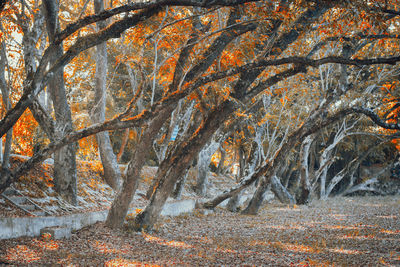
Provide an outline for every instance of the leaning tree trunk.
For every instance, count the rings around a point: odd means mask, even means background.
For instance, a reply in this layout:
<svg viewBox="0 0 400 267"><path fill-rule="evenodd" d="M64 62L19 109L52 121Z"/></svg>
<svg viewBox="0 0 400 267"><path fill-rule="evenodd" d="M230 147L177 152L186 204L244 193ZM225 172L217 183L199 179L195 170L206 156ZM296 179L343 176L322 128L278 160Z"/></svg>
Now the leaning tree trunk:
<svg viewBox="0 0 400 267"><path fill-rule="evenodd" d="M256 215L263 202L265 193L268 188L269 183L271 178L271 176L266 176L268 177L263 177L260 182L248 205L241 213L244 214Z"/></svg>
<svg viewBox="0 0 400 267"><path fill-rule="evenodd" d="M247 178L240 184L228 192L222 194L213 200L204 204L204 207L209 208L213 208L225 199L231 197L267 173L266 177L263 178L252 199L246 209L241 213L248 214L255 214L260 206L263 199L263 196L270 179L272 175L276 172L279 160L277 161L278 158L282 159L289 151L289 147L284 145L290 144L290 149L294 145L296 140L291 140L290 142L286 142L280 150L272 160L267 162L263 167L259 168L257 172ZM296 29L281 35L275 42L269 51L271 53L263 53L262 58L266 55L277 55L281 53L302 34L310 23L312 23L329 9L328 6L319 4L312 8L311 8L303 13L295 22L298 27ZM241 74L238 82L235 86L233 97L241 98L241 96L247 91L242 88L248 88L261 73L264 69L251 69ZM280 24L278 22L277 27L279 28ZM285 153L281 153L284 149ZM272 84L276 83L275 80Z"/></svg>
<svg viewBox="0 0 400 267"><path fill-rule="evenodd" d="M129 206L136 191L138 184L141 170L145 163L148 153L148 149L151 145L157 133L160 129L165 121L170 115L174 108L170 106L169 109L159 113L149 124L142 134L129 163L126 172L126 176L121 189L113 202L106 221L106 225L112 228L118 228L122 226L129 208Z"/></svg>
<svg viewBox="0 0 400 267"><path fill-rule="evenodd" d="M136 230L150 230L156 222L167 199L173 190L178 179L182 176L193 160L194 158L211 138L220 126L220 122L225 120L234 110L234 104L229 102L225 102L209 114L195 133L189 140L178 145L174 153L170 153L166 159L160 164L156 177L160 182L158 186L155 190L151 198L150 202L142 212L135 218L135 226Z"/></svg>
<svg viewBox="0 0 400 267"><path fill-rule="evenodd" d="M296 200L282 184L280 180L277 176L273 176L270 182L271 186L271 190L280 202L286 204L291 204L291 205L296 203Z"/></svg>
<svg viewBox="0 0 400 267"><path fill-rule="evenodd" d="M175 186L175 188L172 194L172 198L180 200L184 189L184 186L186 182L189 171L190 170L186 170L186 172L177 182Z"/></svg>
<svg viewBox="0 0 400 267"><path fill-rule="evenodd" d="M282 167L280 163L284 162L290 151L294 146L299 138L303 135L304 131L308 131L306 127L302 126L295 132L290 135L287 140L275 154L274 158L266 162L268 163L262 167L251 176L255 177L252 179L260 179L259 184L248 205L242 212L242 214L249 214L256 215L263 202L265 193L272 180L276 175L278 168ZM290 194L282 185L279 180L276 180L271 184L276 192L275 194L284 201L293 202L294 200ZM265 171L259 171L265 168Z"/></svg>
<svg viewBox="0 0 400 267"><path fill-rule="evenodd" d="M107 62L107 44L104 42L96 47L96 62L95 85L95 105L92 111L93 113L93 122L97 123L101 123L105 121L106 97ZM108 132L103 132L96 134L99 152L103 167L104 172L103 177L107 184L117 191L120 189L122 181L121 173L118 164L117 159L113 151ZM95 13L99 13L104 10L104 0L94 0ZM100 30L106 27L106 22L102 21L97 23L99 30Z"/></svg>
<svg viewBox="0 0 400 267"><path fill-rule="evenodd" d="M77 182L76 159L76 144L74 143L62 148L54 153L54 178L55 190L70 203L76 205L77 203ZM49 82L48 87L50 90L54 108L56 120L56 127L55 134L58 139L60 139L72 131L73 129L71 110L67 101L63 75L63 68L60 68ZM59 0L43 0L48 34L51 43L54 39L55 35L59 30L58 14L59 4ZM62 43L57 48L56 58L60 57L63 53ZM51 64L55 62L50 62Z"/></svg>

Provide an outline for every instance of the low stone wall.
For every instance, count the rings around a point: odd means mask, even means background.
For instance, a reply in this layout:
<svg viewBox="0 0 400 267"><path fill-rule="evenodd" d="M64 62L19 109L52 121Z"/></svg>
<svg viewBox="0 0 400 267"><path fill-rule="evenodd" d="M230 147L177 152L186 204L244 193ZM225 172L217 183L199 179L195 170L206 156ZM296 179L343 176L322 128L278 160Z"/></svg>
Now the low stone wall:
<svg viewBox="0 0 400 267"><path fill-rule="evenodd" d="M108 210L92 212L87 213L75 214L65 216L33 217L24 217L4 218L0 218L0 239L6 239L15 238L23 236L39 236L41 229L49 227L68 227L72 230L78 230L86 226L99 222L105 221L107 216ZM195 200L181 200L183 201L169 202L165 203L161 216L177 216L183 213L192 212L195 207Z"/></svg>
<svg viewBox="0 0 400 267"><path fill-rule="evenodd" d="M165 204L161 213L162 216L177 216L183 213L188 213L193 211L195 207L196 201L191 199L187 199L189 200L184 200L173 202L168 202Z"/></svg>
<svg viewBox="0 0 400 267"><path fill-rule="evenodd" d="M99 211L97 212L92 212L81 214L74 214L66 216L52 217L25 217L3 218L0 219L0 239L5 239L14 238L22 236L40 236L40 230L43 228L56 226L69 227L73 230L77 230L89 225L93 224L99 221L105 221L108 211Z"/></svg>

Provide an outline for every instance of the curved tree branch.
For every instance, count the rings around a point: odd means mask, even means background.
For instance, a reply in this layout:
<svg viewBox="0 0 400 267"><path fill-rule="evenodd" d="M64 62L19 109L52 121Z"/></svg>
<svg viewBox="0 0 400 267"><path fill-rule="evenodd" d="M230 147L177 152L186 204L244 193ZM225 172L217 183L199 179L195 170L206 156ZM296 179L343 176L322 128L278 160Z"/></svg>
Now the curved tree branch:
<svg viewBox="0 0 400 267"><path fill-rule="evenodd" d="M400 123L395 124L391 124L386 122L377 115L372 109L359 107L353 107L352 110L355 113L360 113L365 115L369 117L374 123L383 128L393 130L400 130Z"/></svg>

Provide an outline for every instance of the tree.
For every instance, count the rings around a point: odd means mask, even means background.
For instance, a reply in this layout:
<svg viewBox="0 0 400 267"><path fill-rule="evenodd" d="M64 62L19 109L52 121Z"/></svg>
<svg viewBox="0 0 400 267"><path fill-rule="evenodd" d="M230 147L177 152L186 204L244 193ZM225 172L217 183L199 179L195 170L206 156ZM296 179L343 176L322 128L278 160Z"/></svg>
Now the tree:
<svg viewBox="0 0 400 267"><path fill-rule="evenodd" d="M55 79L62 69L83 52L112 39L119 39L124 32L129 39L140 45L131 51L141 51L124 62L140 62L143 74L134 97L123 112L109 119L75 131L70 128L72 115L63 121L69 130L64 134L50 138L50 144L37 153L29 160L12 170L3 167L0 184L0 191L17 180L20 175L55 152L85 137L111 130L134 128L138 130L138 140L131 155L122 189L115 198L106 222L111 227L121 227L137 186L140 171L154 146L154 142L163 130L168 133L176 122L174 115L182 112L177 107L181 103L190 106L193 100L196 118L173 145L163 144L158 171L149 206L136 218L137 229L151 228L156 221L166 200L193 161L211 140L224 141L219 135L231 132L230 126L238 121L239 114L248 113L246 117L258 113L260 109L248 109L253 104L258 105L263 94L270 94L276 104L282 106L283 122L272 121L276 134L266 135L273 144L257 141L257 150L269 150L271 154L267 159L259 159L237 186L204 206L213 207L258 180L258 188L244 213L256 213L262 202L262 197L272 178L278 194L288 193L278 178L287 168L285 163L292 152L307 136L352 114L365 114L380 126L394 130L400 129L398 123L393 123L361 101L345 105L343 99L352 98L352 85L360 81L359 76L370 77L371 65L396 64L400 59L397 54L383 53L370 44L376 44L376 37L371 37L373 29L382 34L382 39L391 38L384 30L382 25L392 24L398 15L376 6L364 6L363 2L301 1L291 4L286 1L259 2L254 1L208 1L201 2L188 0L170 1L165 0L122 4L93 15L89 15L67 25L57 33L54 7L47 1L49 12L47 19L50 40L37 57L35 68L21 78L24 85L22 95L0 122L0 132L2 136L16 123L27 108L33 107L39 93ZM324 86L316 78L316 70L326 64L338 77L337 87L326 87L324 92L317 91ZM59 107L67 116L70 111L61 88L64 82L60 81L57 85L60 89L52 95L63 97ZM109 26L94 32L89 26L110 19ZM35 115L43 128L52 128L51 119ZM295 94L314 99L300 108L302 100ZM349 44L361 47L352 54L346 50ZM292 116L287 116L287 110L300 115L291 123ZM374 24L370 23L376 14L383 17ZM164 39L167 35L174 39L168 42ZM56 125L63 120L56 115ZM260 112L271 113L269 107ZM65 53L60 49L64 42ZM192 7L202 7L201 12ZM139 98L141 105L140 112L138 108ZM56 126L55 133L60 132Z"/></svg>
<svg viewBox="0 0 400 267"><path fill-rule="evenodd" d="M105 113L107 88L106 84L107 76L107 46L105 42L96 46L96 58L95 91L95 102L93 110L93 121L96 123L101 123L105 121ZM97 133L96 137L104 172L104 179L114 190L118 191L120 188L122 179L116 157L113 150L109 136L107 132ZM100 0L96 0L94 3L95 11L97 14L104 10L104 1ZM105 21L96 23L100 30L106 27Z"/></svg>
<svg viewBox="0 0 400 267"><path fill-rule="evenodd" d="M145 157L145 153L151 145L157 132L159 131L165 121L171 114L175 108L172 104L166 108L153 119L151 121L144 131L141 138L140 142L136 148L128 167L127 175L123 189L114 202L108 215L106 224L113 227L120 227L122 224L131 200L136 189L140 171L144 163ZM233 27L227 32L218 37L204 53L201 61L196 65L184 76L183 68L175 69L173 79L168 92L174 92L179 91L178 87L180 83L188 83L208 69L209 67L231 41L236 37L252 29L253 25L247 26L238 25L237 27ZM190 51L194 47L193 43L198 37L195 35L187 41L187 47L182 50L179 56L177 66L184 66L188 59ZM158 216L170 192L172 191L176 181L172 180L168 185L168 189L164 191L159 201L162 204L156 204L154 213ZM169 168L172 167L167 163L170 159L167 157L160 165L155 179L161 182L165 179L164 174L166 170L162 167ZM193 160L193 155L197 152L192 150L193 153L188 153L189 159L184 161L184 169L175 169L183 172ZM235 20L238 12L234 11L228 19L228 25L232 25ZM153 192L152 200L155 195ZM183 82L179 81L184 78Z"/></svg>
<svg viewBox="0 0 400 267"><path fill-rule="evenodd" d="M48 22L50 29L50 33L54 35L50 41L51 43L44 52L35 71L26 76L24 83L25 85L22 96L16 105L9 111L0 124L2 135L12 127L23 113L27 107L33 103L35 98L44 87L51 77L81 52L106 40L119 36L122 32L143 20L159 12L162 6L173 3L167 1L162 3L148 3L122 6L102 13L98 15L91 16L81 19L77 22L72 24L61 32L56 34L57 21L56 10L58 5L52 5L48 3ZM98 33L90 34L76 41L65 53L59 55L59 47L63 40L69 37L78 30L89 24L106 19L112 16L140 8L145 10L136 14L118 20L108 27ZM9 177L3 176L4 181L2 188L10 183ZM189 1L181 4L185 5L200 5L198 3ZM220 4L233 5L241 3L241 1L236 2L222 3ZM46 65L50 62L55 62L48 70ZM61 110L68 113L68 107ZM201 5L207 6L209 3L202 3ZM36 159L31 159L34 161L43 156L43 154ZM59 112L60 118L70 116L62 116ZM61 149L61 145L54 151ZM73 180L70 188L73 189ZM64 126L70 125L68 121ZM70 155L75 154L70 151ZM69 164L72 168L74 164ZM63 101L63 105L67 102ZM62 93L57 96L62 96ZM31 166L31 163L26 164ZM7 173L9 171L3 170ZM63 143L62 140L59 144Z"/></svg>
<svg viewBox="0 0 400 267"><path fill-rule="evenodd" d="M72 204L77 204L77 184L76 161L76 145L72 143L54 153L54 176L55 190ZM71 110L67 101L64 80L64 72L62 67L53 73L55 74L50 79L48 85L54 108L56 121L54 134L56 139L60 139L73 130L72 117ZM50 42L54 41L58 32L60 31L58 18L59 2L57 1L44 0L43 3L44 12L46 20L47 31ZM61 43L54 47L55 58L60 57L63 53L62 43ZM55 63L54 59L50 59L48 64L52 65Z"/></svg>

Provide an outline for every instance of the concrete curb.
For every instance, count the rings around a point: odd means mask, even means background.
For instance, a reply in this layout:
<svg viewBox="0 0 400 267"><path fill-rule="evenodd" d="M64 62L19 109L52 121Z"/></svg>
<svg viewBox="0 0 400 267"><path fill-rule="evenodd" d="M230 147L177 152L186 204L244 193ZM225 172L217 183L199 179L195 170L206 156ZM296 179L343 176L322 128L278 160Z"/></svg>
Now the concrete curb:
<svg viewBox="0 0 400 267"><path fill-rule="evenodd" d="M31 237L40 235L40 230L47 227L67 227L73 230L78 230L86 226L91 225L97 222L105 222L108 213L108 209L103 211L91 212L64 216L34 217L24 217L4 218L0 218L0 239L6 239L15 238L23 236L27 236ZM165 203L161 216L177 216L183 213L192 212L195 207L195 200L181 200L183 201L169 202Z"/></svg>
<svg viewBox="0 0 400 267"><path fill-rule="evenodd" d="M0 219L0 239L7 239L19 237L24 236L40 236L40 230L43 228L56 226L69 227L73 230L77 230L89 225L93 224L99 221L105 221L108 210L105 211L91 212L83 214L74 214L66 216L52 217L26 217L4 218Z"/></svg>
<svg viewBox="0 0 400 267"><path fill-rule="evenodd" d="M184 200L172 202L168 202L165 204L161 213L162 216L177 216L183 213L185 213L192 212L195 208L196 201L192 199L187 199L189 200Z"/></svg>

